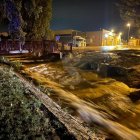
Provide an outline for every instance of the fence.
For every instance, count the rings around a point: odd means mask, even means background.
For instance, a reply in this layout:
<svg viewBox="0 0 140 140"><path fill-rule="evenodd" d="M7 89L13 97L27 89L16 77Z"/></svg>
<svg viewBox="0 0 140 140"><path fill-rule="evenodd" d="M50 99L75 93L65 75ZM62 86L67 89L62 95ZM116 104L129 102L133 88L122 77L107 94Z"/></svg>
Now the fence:
<svg viewBox="0 0 140 140"><path fill-rule="evenodd" d="M50 53L59 53L58 46L56 42L54 41L45 40L41 41L26 41L24 45L21 44L23 43L17 40L2 40L4 41L0 41L0 54L4 54L19 53L28 53L33 54L39 56L44 55Z"/></svg>

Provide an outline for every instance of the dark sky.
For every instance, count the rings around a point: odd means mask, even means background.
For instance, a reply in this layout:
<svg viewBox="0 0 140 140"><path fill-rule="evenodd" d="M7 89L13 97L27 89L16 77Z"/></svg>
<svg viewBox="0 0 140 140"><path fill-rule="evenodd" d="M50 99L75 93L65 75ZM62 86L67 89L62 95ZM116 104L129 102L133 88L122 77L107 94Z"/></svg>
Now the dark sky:
<svg viewBox="0 0 140 140"><path fill-rule="evenodd" d="M115 0L53 0L53 18L51 26L52 29L75 29L83 31L91 31L98 30L101 28L110 29L121 30L122 26L123 26L123 22L120 17L119 12L116 6L115 5Z"/></svg>

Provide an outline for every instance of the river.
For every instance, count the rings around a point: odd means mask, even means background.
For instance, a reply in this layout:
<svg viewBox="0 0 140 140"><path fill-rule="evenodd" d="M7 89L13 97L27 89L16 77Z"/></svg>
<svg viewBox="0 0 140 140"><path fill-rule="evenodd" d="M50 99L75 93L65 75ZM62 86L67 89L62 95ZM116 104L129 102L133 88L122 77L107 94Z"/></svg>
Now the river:
<svg viewBox="0 0 140 140"><path fill-rule="evenodd" d="M54 61L54 62L42 59L38 60L31 59L29 56L25 57L20 56L10 57L8 58L12 61L19 61L24 64L24 68L23 73L24 73L36 81L36 82L44 91L46 88L46 93L54 100L65 110L71 114L77 117L77 116L81 118L86 122L90 124L95 123L99 126L105 129L109 133L114 135L113 139L117 138L120 139L136 140L140 139L140 100L140 91L139 87L140 83L139 79L140 73L139 74L140 66L140 51L118 51L116 52L110 52L100 53L95 52L77 53L71 54L63 59L62 61Z"/></svg>

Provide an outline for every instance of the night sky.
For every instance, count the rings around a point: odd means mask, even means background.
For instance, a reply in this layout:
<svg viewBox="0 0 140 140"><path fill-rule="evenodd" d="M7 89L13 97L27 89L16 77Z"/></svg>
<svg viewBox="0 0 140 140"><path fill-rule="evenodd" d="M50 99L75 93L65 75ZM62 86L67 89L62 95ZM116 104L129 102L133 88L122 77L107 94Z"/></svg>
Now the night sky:
<svg viewBox="0 0 140 140"><path fill-rule="evenodd" d="M81 31L96 31L101 29L105 29L109 30L113 29L117 32L123 32L123 36L127 36L127 33L128 29L126 26L126 22L123 21L120 17L119 11L116 6L115 4L117 0L53 0L53 15L51 24L51 28L52 30L67 29L73 29ZM3 26L0 26L1 29L0 30L5 29ZM132 28L131 30L131 35L132 33Z"/></svg>
<svg viewBox="0 0 140 140"><path fill-rule="evenodd" d="M53 0L53 18L51 26L51 28L55 30L58 29L74 29L84 31L93 31L101 29L99 28L109 29L109 30L113 28L114 29L117 31L118 31L124 28L124 24L120 17L119 12L115 4L115 0Z"/></svg>

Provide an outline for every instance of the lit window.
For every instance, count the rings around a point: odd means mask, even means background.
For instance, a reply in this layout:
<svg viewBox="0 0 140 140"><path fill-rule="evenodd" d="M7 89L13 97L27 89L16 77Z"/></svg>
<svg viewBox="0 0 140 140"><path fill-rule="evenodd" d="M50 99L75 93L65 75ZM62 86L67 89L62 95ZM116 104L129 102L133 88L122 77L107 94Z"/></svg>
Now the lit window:
<svg viewBox="0 0 140 140"><path fill-rule="evenodd" d="M90 39L90 43L94 42L93 41L93 39Z"/></svg>

